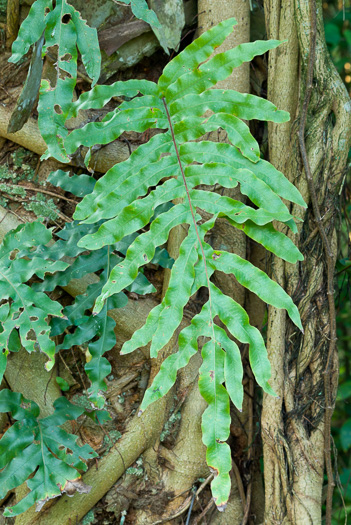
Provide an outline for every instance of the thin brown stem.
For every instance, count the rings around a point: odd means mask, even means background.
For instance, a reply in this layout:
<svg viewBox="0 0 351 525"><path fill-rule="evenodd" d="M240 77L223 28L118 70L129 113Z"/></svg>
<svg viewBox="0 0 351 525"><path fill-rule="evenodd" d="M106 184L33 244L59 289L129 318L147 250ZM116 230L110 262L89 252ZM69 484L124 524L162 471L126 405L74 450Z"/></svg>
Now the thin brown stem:
<svg viewBox="0 0 351 525"><path fill-rule="evenodd" d="M59 199L66 200L64 201L70 202L76 205L77 201L73 199L68 198L64 196L51 191L40 188L38 188L27 186L7 184L8 186L15 187L23 188L25 190L40 193L46 194Z"/></svg>
<svg viewBox="0 0 351 525"><path fill-rule="evenodd" d="M313 210L314 215L319 233L321 237L325 254L327 273L327 292L329 311L330 332L329 341L329 346L326 365L324 372L325 410L324 449L325 461L328 480L326 507L326 525L331 525L332 513L332 502L334 486L335 486L331 457L331 419L333 411L331 395L331 366L332 358L335 352L336 344L336 319L334 297L334 268L333 255L323 223L319 207L314 183L308 158L305 141L305 131L308 109L313 86L313 77L316 49L317 27L317 16L315 0L310 0L310 22L311 26L310 35L310 46L307 75L307 82L304 100L301 115L298 135L301 155L307 179Z"/></svg>
<svg viewBox="0 0 351 525"><path fill-rule="evenodd" d="M192 495L187 498L187 499L179 511L178 511L174 514L166 518L157 521L152 524L153 525L158 525L174 519L182 515L190 506L193 497ZM198 496L213 478L213 474L210 474L204 481L197 490L195 494L196 499Z"/></svg>

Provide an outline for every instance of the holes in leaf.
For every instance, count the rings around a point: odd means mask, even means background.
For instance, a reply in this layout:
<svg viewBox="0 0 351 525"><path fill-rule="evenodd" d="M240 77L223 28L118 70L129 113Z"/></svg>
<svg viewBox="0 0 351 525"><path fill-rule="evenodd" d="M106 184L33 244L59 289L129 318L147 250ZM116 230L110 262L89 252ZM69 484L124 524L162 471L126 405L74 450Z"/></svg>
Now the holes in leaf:
<svg viewBox="0 0 351 525"><path fill-rule="evenodd" d="M63 56L59 58L61 59L59 60L68 62L72 59L72 55L70 53L67 53Z"/></svg>
<svg viewBox="0 0 351 525"><path fill-rule="evenodd" d="M22 307L20 308L19 308L18 312L14 312L14 314L12 316L12 320L16 320L19 319L20 316L24 310L24 308Z"/></svg>
<svg viewBox="0 0 351 525"><path fill-rule="evenodd" d="M61 69L59 69L59 78L60 80L71 79L74 77L69 73L68 72Z"/></svg>
<svg viewBox="0 0 351 525"><path fill-rule="evenodd" d="M67 24L69 23L71 19L71 15L68 13L64 14L61 20L63 24Z"/></svg>
<svg viewBox="0 0 351 525"><path fill-rule="evenodd" d="M33 329L30 329L27 334L26 336L26 340L31 341L36 341L36 337L35 333Z"/></svg>
<svg viewBox="0 0 351 525"><path fill-rule="evenodd" d="M30 316L30 320L33 322L38 321L39 318L36 316Z"/></svg>
<svg viewBox="0 0 351 525"><path fill-rule="evenodd" d="M44 16L47 16L50 12L50 10L47 6L44 11Z"/></svg>
<svg viewBox="0 0 351 525"><path fill-rule="evenodd" d="M57 104L55 104L54 107L55 113L59 114L60 115L62 114L62 110L60 106Z"/></svg>

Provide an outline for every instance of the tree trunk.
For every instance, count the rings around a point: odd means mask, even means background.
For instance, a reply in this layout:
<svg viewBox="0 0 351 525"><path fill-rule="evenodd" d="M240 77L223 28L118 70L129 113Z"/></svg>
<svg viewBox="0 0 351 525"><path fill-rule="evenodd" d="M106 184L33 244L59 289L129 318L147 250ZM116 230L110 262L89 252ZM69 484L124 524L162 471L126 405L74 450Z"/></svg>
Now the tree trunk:
<svg viewBox="0 0 351 525"><path fill-rule="evenodd" d="M293 297L299 308L304 328L304 335L297 333L284 313L273 308L269 308L267 347L272 367L272 385L279 398L264 395L262 415L262 439L264 444L265 524L321 524L323 476L326 467L328 479L327 523L330 523L331 499L333 484L330 454L330 419L334 404L338 377L338 362L335 344L335 314L331 301L328 305L336 256L337 202L350 144L350 103L348 94L329 56L325 42L321 2L312 0L288 0L282 3L275 0L266 0L265 5L268 38L287 39L289 43L270 53L268 81L268 98L280 108L291 112L291 121L282 125L269 124L269 160L298 187L309 206L306 212L293 205L291 213L304 220L294 240L306 258L303 263L293 266L272 257L272 275ZM305 158L298 135L307 111L307 122L303 139L306 143L307 154ZM308 171L312 174L312 183L308 184ZM316 52L312 57L314 40Z"/></svg>

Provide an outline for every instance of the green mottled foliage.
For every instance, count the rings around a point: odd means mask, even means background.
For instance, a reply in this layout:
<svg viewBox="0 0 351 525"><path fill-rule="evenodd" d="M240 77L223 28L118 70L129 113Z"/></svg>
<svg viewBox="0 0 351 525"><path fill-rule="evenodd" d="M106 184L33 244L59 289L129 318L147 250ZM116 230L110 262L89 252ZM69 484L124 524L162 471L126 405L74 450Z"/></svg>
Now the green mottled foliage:
<svg viewBox="0 0 351 525"><path fill-rule="evenodd" d="M37 221L18 228L6 235L0 247L0 293L2 301L0 308L0 379L2 380L6 367L8 353L19 349L18 341L28 352L39 351L43 352L50 358L46 365L49 371L54 364L55 344L49 337L50 331L48 323L48 316L54 316L63 317L61 304L51 300L45 293L35 290L25 283L36 274L39 277L44 278L47 273L52 273L67 268L67 262L45 260L34 256L29 259L24 257L29 252L37 245L42 242L49 242L52 236L51 231ZM21 253L18 248L22 248Z"/></svg>
<svg viewBox="0 0 351 525"><path fill-rule="evenodd" d="M261 333L251 325L245 309L214 284L212 277L216 270L233 275L240 284L276 308L284 308L297 327L302 329L298 309L284 290L266 274L241 257L212 247L209 235L218 218L223 218L274 254L293 264L304 259L290 238L275 227L279 223L296 234L297 227L288 202L306 206L299 192L279 171L260 157L259 147L246 122L252 119L282 123L290 116L262 98L214 87L243 63L280 45L279 41L257 41L211 56L232 31L236 21L229 19L210 29L167 64L158 82L131 80L106 86L96 85L72 103L78 48L88 73L96 81L99 69L94 64L95 50L89 47L89 30L65 0L58 0L53 9L50 1L36 1L29 16L38 23L37 35L29 35L25 26L13 51L19 56L45 32L45 49L55 46L58 50L58 77L56 86L42 83L39 110L40 125L51 155L65 162L80 148L107 144L117 139L126 131L143 132L151 128L156 130L149 142L140 146L126 161L114 166L95 183L90 177L84 192L76 176L70 177L62 169L52 174L51 181L83 199L77 204L73 223L66 226L53 246L43 244L27 257L28 265L40 254L44 261L59 261L63 256L77 257L74 263L47 276L41 271L42 282L32 287L33 293L43 293L90 272L101 271L99 279L62 312L66 318L51 320L51 337L67 331L58 351L88 342L91 359L85 367L91 383L89 398L98 407L103 407L106 376L111 369L103 354L115 345L114 322L106 315L109 309L124 306L126 289L148 294L153 289L142 274L143 267L153 261L172 268L169 283L162 300L149 314L145 323L122 348L122 355L149 344L152 359L169 343L180 326L187 303L203 288L207 289L208 297L186 327L179 332L177 351L166 358L142 402L140 412L167 393L175 383L178 372L199 349L203 359L199 377L199 389L208 406L202 420L203 440L207 450L207 463L214 473L212 492L219 511L225 509L230 491L231 452L227 442L230 429L230 400L241 411L243 397L241 351L239 344L248 345L250 363L257 382L267 394L275 395L270 385L270 365ZM105 115L100 122L90 122L68 134L64 121L87 109L100 109L115 96L126 98L119 106ZM188 231L173 265L164 251L171 230L182 225ZM245 204L208 188L239 188L247 198ZM153 17L142 1L126 0L138 17ZM220 129L227 133L228 144L204 140L206 134Z"/></svg>
<svg viewBox="0 0 351 525"><path fill-rule="evenodd" d="M143 20L148 23L152 26L159 28L161 25L154 11L148 8L146 0L120 0L121 2L130 6L134 15L138 18Z"/></svg>
<svg viewBox="0 0 351 525"><path fill-rule="evenodd" d="M43 48L43 54L49 52L54 55L56 62L57 76L55 85L51 85L49 81L42 80L40 91L39 106L39 129L48 146L48 151L42 158L54 157L67 163L68 159L62 143L68 132L64 125L70 112L77 75L77 60L79 51L87 73L92 80L92 86L96 83L100 74L101 58L96 30L87 26L86 22L81 18L79 13L65 0L58 0L54 3L50 0L36 0L33 4L27 17L22 24L17 38L13 44L10 61L16 63L27 53L31 46L40 41L43 34L45 41ZM36 98L33 88L30 93L30 97L22 101L22 106L27 107L31 99Z"/></svg>
<svg viewBox="0 0 351 525"><path fill-rule="evenodd" d="M15 422L5 433L0 441L0 498L4 498L8 491L26 482L30 492L13 507L7 507L3 516L12 517L24 512L36 502L39 508L48 500L58 496L65 492L71 481L75 481L76 488L81 491L89 491L90 487L79 485L80 470L86 471L88 460L97 456L93 449L88 445L78 446L77 441L77 436L70 434L59 426L68 421L75 420L85 412L83 408L73 405L64 397L58 398L54 404L54 414L40 419L40 411L35 402L27 400L22 394L3 389L0 393L0 412L6 412L10 413ZM35 474L31 478L27 479L31 474Z"/></svg>
<svg viewBox="0 0 351 525"><path fill-rule="evenodd" d="M298 231L295 221L283 199L304 206L304 201L295 187L269 163L261 159L258 145L243 120L258 119L280 123L288 120L289 115L266 100L230 90L212 89L217 82L228 77L235 67L281 44L277 41L264 41L245 44L210 58L212 53L232 30L235 21L231 19L223 22L201 36L167 65L157 84L147 81L117 82L111 86L96 86L74 103L74 115L82 109L103 107L112 96L128 94L133 97L105 116L101 122L91 122L67 136L63 143L69 155L81 146L91 147L96 143L105 144L117 138L126 130L142 132L152 127L163 130L137 149L128 160L113 167L96 184L93 191L78 204L74 218L86 226L98 225L95 231L84 236L77 244L82 248L95 251L122 241L151 223L148 230L136 236L126 252L125 259L114 266L95 303L95 315L103 311L109 298L132 284L143 266L154 259L156 249L165 243L172 228L185 224L190 226L173 268L168 288L161 303L150 312L145 324L122 348L124 355L149 343L152 358L169 342L181 323L185 306L201 287L208 288L209 298L187 328L180 331L178 351L165 360L151 387L147 391L141 406L141 411L168 392L175 382L177 371L188 363L191 356L198 351L199 336L207 338L202 348L203 364L200 370L199 388L208 405L203 417L203 438L207 448L207 460L216 475L211 487L218 509L224 509L229 495L231 459L227 441L230 426L229 399L241 410L243 396L241 355L234 339L249 346L250 362L258 384L268 393L275 395L269 384L270 366L263 339L259 331L251 326L245 310L213 284L211 277L216 270L234 275L240 284L257 294L262 300L279 308L285 308L295 324L302 329L298 310L284 290L264 273L238 256L222 251L214 251L205 240L205 234L212 229L218 217L226 217L231 224L278 256L292 263L302 260L302 256L289 237L274 228L273 221L284 223L294 232ZM233 188L239 185L242 193L249 198L246 204L204 189L203 185ZM200 140L206 133L220 128L227 132L229 142L225 144ZM154 210L174 200L178 203L154 216ZM203 224L201 210L206 211L212 218ZM220 328L214 321L217 316L227 329Z"/></svg>

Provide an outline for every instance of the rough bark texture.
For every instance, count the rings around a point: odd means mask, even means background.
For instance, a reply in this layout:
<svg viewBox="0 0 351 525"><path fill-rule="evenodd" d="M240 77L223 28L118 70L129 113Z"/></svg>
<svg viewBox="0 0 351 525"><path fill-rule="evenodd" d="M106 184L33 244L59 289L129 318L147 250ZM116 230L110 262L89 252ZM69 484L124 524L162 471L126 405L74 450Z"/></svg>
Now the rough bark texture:
<svg viewBox="0 0 351 525"><path fill-rule="evenodd" d="M330 408L325 409L324 375L330 343L330 328L332 324L328 310L326 257L312 206L297 135L307 83L311 37L313 30L312 9L317 12L316 37L316 55L313 71L313 89L309 105L305 138L308 161L317 192L318 206L324 219L323 224L334 259L336 255L336 222L338 193L345 169L350 140L350 104L348 94L328 54L324 36L321 2L291 0L281 3L275 0L266 0L265 5L267 29L269 38L288 39L288 43L269 54L268 98L280 108L291 112L290 123L269 126L269 160L288 177L290 181L297 185L309 206L307 211L292 205L292 214L305 220L294 240L305 256L305 261L293 267L275 258L272 259L272 275L293 296L299 307L305 331L304 335L297 333L283 312L270 308L269 314L267 347L272 366L272 386L280 398L264 396L262 418L262 437L264 444L264 472L266 493L265 524L321 524L323 482L325 447L325 431L330 433ZM331 393L331 406L334 402L338 371L336 352L333 350L331 371L327 379Z"/></svg>

